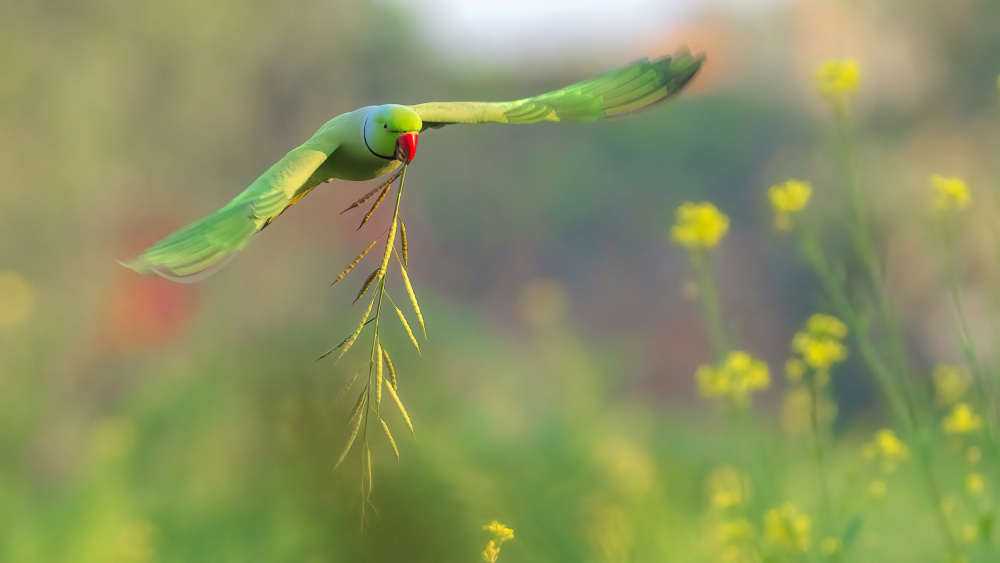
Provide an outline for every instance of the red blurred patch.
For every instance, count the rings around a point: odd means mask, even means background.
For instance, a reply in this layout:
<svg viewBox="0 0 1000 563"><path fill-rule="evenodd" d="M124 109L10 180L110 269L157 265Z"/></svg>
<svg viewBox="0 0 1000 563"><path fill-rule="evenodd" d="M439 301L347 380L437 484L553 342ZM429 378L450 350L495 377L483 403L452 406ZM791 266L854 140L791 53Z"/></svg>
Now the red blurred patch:
<svg viewBox="0 0 1000 563"><path fill-rule="evenodd" d="M154 346L177 340L183 335L191 321L198 304L194 288L159 278L139 275L130 271L123 271L121 275L116 276L111 288L111 294L107 306L106 324L100 332L104 336L106 346L116 351L123 351Z"/></svg>

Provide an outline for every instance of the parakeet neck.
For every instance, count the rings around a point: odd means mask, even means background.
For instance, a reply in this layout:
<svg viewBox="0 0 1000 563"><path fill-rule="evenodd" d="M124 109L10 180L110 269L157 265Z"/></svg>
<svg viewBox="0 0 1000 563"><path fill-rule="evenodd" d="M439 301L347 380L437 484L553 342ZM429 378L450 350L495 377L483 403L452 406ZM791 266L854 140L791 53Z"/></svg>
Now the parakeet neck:
<svg viewBox="0 0 1000 563"><path fill-rule="evenodd" d="M395 160L395 156L391 155L387 156L379 153L374 150L369 143L368 136L368 125L371 115L368 111L361 127L361 133L362 139L368 151L373 155L379 158L390 161Z"/></svg>

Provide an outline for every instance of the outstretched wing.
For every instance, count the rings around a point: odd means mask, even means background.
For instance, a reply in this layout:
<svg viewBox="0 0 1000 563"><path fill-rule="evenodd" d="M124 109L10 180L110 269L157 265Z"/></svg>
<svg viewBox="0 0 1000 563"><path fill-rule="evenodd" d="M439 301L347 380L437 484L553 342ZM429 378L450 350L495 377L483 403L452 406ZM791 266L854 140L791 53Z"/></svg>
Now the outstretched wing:
<svg viewBox="0 0 1000 563"><path fill-rule="evenodd" d="M679 92L697 73L705 59L704 54L694 55L687 51L652 61L644 59L594 78L548 93L512 102L433 102L410 106L421 118L425 129L458 123L500 123L521 124L542 121L594 121L607 117L627 114L656 104Z"/></svg>
<svg viewBox="0 0 1000 563"><path fill-rule="evenodd" d="M215 272L245 247L249 240L287 207L318 184L320 180L313 177L315 171L337 147L333 135L322 135L322 130L316 136L287 154L229 203L217 211L172 233L133 259L122 264L142 274L156 274L169 279L187 283L201 280Z"/></svg>

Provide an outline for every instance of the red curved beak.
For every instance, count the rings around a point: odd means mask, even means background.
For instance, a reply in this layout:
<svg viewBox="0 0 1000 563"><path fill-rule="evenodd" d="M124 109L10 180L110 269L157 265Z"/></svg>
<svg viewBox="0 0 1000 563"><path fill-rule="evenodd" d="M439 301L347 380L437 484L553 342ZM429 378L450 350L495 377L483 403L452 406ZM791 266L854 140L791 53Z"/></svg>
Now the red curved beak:
<svg viewBox="0 0 1000 563"><path fill-rule="evenodd" d="M418 132L407 132L399 136L398 140L398 144L402 158L407 163L411 162L414 158L418 140Z"/></svg>

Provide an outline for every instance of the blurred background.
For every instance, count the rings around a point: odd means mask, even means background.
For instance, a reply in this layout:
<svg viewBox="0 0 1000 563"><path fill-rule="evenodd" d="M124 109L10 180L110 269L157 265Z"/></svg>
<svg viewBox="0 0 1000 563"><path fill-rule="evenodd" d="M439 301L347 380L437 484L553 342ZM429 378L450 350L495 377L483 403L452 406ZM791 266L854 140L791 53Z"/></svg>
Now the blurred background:
<svg viewBox="0 0 1000 563"><path fill-rule="evenodd" d="M686 200L710 200L731 217L731 231L716 262L727 320L741 347L769 361L776 387L761 400L777 426L781 373L792 333L825 303L790 241L774 233L765 189L790 177L811 180L821 207L838 182L830 149L830 114L812 86L812 70L826 57L855 57L861 64L864 84L855 104L865 182L873 192L909 341L927 363L959 358L923 226L928 174L961 175L973 186L978 214L996 219L988 189L998 176L997 74L1000 68L1000 4L986 0L589 1L527 0L491 3L461 0L138 2L45 0L0 3L0 308L0 561L476 561L488 537L480 527L495 518L515 529L500 561L662 561L698 559L705 474L728 457L719 417L696 397L692 373L712 356L697 304L682 291L692 274L683 251L667 240L675 208ZM684 45L709 57L703 71L682 95L650 112L597 124L455 126L423 135L402 208L409 233L411 272L429 332L419 357L395 325L386 335L417 436L410 438L393 412L400 462L380 435L372 440L376 483L362 533L357 451L335 472L353 396L337 401L338 392L364 361L355 351L339 363L314 360L355 326L360 310L350 305L360 273L330 289L330 280L385 227L384 209L359 233L359 216L337 214L372 185L334 181L288 211L224 270L200 284L182 285L140 276L117 265L169 232L220 207L328 119L366 104L512 99L548 91L641 58L667 55ZM881 401L860 366L848 363L836 376L840 433L884 416ZM986 298L995 268L995 232L985 226L968 237L969 299Z"/></svg>

